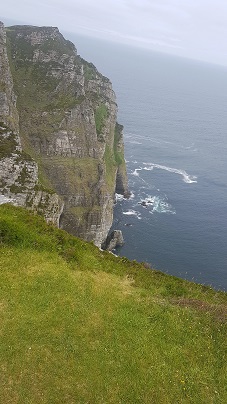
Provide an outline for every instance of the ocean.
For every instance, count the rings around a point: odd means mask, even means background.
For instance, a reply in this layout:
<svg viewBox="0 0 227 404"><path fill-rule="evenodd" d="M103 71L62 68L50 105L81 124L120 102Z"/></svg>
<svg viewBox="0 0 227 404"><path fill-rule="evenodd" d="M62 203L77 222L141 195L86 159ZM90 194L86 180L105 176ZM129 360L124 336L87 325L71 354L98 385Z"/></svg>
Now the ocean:
<svg viewBox="0 0 227 404"><path fill-rule="evenodd" d="M115 207L113 228L122 230L125 242L124 246L116 250L116 254L140 261L149 263L157 269L176 276L227 291L227 68L153 52L146 50L73 35L64 34L76 44L79 54L87 60L95 64L99 71L110 79L117 97L119 123L124 124L124 141L131 198L127 201L119 196Z"/></svg>

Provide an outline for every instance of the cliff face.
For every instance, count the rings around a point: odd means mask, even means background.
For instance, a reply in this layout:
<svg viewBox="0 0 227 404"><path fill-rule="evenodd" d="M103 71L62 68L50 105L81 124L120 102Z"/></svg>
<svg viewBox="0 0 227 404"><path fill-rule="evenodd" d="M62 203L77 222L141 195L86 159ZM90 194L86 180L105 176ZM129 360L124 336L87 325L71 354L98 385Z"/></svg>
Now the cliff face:
<svg viewBox="0 0 227 404"><path fill-rule="evenodd" d="M13 80L10 69L6 45L6 33L3 24L0 22L0 203L5 202L11 202L18 206L24 206L43 215L47 221L59 226L59 220L63 204L57 194L45 189L38 181L38 166L34 159L24 151L21 145L21 140L19 134L19 115L16 106L16 96L14 90Z"/></svg>
<svg viewBox="0 0 227 404"><path fill-rule="evenodd" d="M55 222L60 222L60 227L87 240L93 240L98 246L104 241L112 223L114 192L128 194L122 135L122 127L116 123L117 108L115 96L110 81L99 73L95 67L78 56L74 45L64 39L57 28L46 27L16 26L5 29L1 24L0 58L1 56L0 121L4 124L0 127L2 142L8 136L13 143L13 148L7 156L1 156L0 167L3 180L1 193L35 210L42 209L47 218L51 216L51 212L55 212ZM16 164L15 159L20 160L19 169ZM22 157L18 159L18 152Z"/></svg>

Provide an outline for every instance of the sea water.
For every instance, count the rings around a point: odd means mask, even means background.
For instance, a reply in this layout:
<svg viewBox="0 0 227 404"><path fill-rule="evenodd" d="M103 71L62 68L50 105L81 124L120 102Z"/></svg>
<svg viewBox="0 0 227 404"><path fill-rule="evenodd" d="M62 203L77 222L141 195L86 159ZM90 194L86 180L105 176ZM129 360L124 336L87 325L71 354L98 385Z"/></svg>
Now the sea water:
<svg viewBox="0 0 227 404"><path fill-rule="evenodd" d="M146 50L75 36L71 37L81 56L95 64L98 69L112 81L119 108L118 120L124 127L125 154L131 195L130 199L126 200L119 196L115 207L113 228L122 230L125 243L116 253L129 258L151 263L154 267L167 273L225 290L227 289L227 68L156 53Z"/></svg>

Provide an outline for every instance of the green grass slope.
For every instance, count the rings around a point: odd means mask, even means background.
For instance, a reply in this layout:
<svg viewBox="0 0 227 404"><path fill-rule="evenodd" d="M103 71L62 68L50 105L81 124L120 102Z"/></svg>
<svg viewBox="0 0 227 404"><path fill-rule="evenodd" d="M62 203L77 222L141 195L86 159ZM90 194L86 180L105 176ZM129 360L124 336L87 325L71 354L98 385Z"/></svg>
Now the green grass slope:
<svg viewBox="0 0 227 404"><path fill-rule="evenodd" d="M227 403L226 317L227 311L227 295L223 293L148 269L144 265L100 251L94 245L73 237L47 224L38 216L33 216L26 211L9 205L0 205L0 212L0 366L0 401L5 404L20 403L150 403Z"/></svg>

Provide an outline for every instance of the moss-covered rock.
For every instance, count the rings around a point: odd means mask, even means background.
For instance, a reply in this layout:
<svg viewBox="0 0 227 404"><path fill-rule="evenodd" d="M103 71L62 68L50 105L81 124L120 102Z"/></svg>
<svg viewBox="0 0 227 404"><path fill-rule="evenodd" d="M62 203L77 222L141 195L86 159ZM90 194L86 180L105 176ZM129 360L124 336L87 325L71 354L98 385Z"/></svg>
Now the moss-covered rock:
<svg viewBox="0 0 227 404"><path fill-rule="evenodd" d="M35 185L39 184L55 191L64 203L64 207L60 221L60 226L72 233L88 240L93 240L98 246L104 241L111 226L112 222L114 195L116 186L116 179L121 171L123 179L121 188L117 186L118 192L127 193L127 179L124 158L122 135L122 127L116 123L117 111L116 99L110 81L99 73L94 65L83 60L77 53L75 46L61 35L57 28L49 27L13 26L6 29L7 39L7 49L11 71L13 78L14 90L17 96L17 107L19 115L19 128L22 150L29 155L38 165L38 177ZM24 164L16 180L12 185L19 194L19 188L26 187L27 168ZM29 207L33 207L34 196L25 198ZM41 198L39 205L45 210L45 199ZM10 146L5 146L7 154Z"/></svg>
<svg viewBox="0 0 227 404"><path fill-rule="evenodd" d="M16 106L16 98L11 70L7 53L5 28L0 22L0 115L0 203L10 202L18 206L24 206L44 216L47 221L58 225L63 203L55 192L46 189L39 183L38 176L38 167L36 161L22 148L19 133L19 115Z"/></svg>

